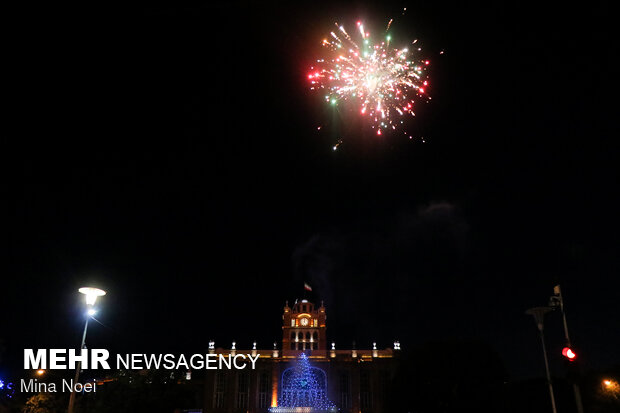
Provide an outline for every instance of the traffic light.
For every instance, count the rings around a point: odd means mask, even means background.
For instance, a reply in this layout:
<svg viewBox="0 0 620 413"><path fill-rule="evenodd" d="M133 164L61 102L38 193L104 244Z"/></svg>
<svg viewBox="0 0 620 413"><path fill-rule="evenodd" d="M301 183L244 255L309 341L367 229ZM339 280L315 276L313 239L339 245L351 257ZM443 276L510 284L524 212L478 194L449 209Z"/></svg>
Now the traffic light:
<svg viewBox="0 0 620 413"><path fill-rule="evenodd" d="M562 351L562 355L569 361L575 361L577 357L577 354L569 347L564 347Z"/></svg>
<svg viewBox="0 0 620 413"><path fill-rule="evenodd" d="M566 367L568 381L572 383L578 383L580 380L580 373L579 362L575 360L577 359L577 354L573 348L567 346L562 349L562 353Z"/></svg>

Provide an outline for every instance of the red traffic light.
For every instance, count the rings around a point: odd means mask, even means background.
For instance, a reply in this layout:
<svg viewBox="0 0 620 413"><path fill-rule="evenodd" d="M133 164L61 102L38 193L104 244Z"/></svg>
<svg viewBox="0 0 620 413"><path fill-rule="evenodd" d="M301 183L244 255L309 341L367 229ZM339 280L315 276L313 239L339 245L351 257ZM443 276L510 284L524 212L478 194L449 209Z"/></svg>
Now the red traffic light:
<svg viewBox="0 0 620 413"><path fill-rule="evenodd" d="M570 347L564 347L562 351L562 355L565 357L570 361L574 361L576 359L577 355Z"/></svg>

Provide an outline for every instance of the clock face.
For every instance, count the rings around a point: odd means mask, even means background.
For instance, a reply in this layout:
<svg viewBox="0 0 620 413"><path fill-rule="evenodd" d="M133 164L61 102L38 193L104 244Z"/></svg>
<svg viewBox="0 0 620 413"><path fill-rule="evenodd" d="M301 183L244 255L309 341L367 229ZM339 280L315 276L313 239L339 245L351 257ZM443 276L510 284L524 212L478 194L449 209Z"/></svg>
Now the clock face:
<svg viewBox="0 0 620 413"><path fill-rule="evenodd" d="M300 321L301 325L303 326L307 326L308 324L308 319L306 318L302 318Z"/></svg>

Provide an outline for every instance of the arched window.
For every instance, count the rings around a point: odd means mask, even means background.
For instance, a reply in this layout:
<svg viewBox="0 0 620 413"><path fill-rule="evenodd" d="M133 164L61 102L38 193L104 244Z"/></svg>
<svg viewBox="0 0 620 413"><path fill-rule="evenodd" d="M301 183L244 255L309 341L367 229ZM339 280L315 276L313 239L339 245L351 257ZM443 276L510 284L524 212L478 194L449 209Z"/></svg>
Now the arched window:
<svg viewBox="0 0 620 413"><path fill-rule="evenodd" d="M306 341L310 341L310 332L306 332Z"/></svg>
<svg viewBox="0 0 620 413"><path fill-rule="evenodd" d="M315 342L318 341L318 334L319 333L315 332L313 334L313 339Z"/></svg>

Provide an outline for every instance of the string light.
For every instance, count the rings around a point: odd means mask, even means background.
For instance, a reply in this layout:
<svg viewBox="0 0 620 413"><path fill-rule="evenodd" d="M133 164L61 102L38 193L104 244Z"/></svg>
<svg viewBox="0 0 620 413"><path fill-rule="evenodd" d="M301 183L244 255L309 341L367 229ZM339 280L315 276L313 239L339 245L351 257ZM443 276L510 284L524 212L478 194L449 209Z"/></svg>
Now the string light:
<svg viewBox="0 0 620 413"><path fill-rule="evenodd" d="M286 370L282 375L282 390L280 399L278 401L278 406L269 408L271 413L313 412L324 411L336 412L337 408L334 403L329 400L326 395L326 383L325 374L321 369L311 366L308 358L306 354L302 352L294 367Z"/></svg>

